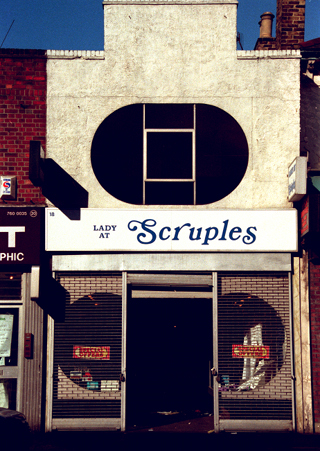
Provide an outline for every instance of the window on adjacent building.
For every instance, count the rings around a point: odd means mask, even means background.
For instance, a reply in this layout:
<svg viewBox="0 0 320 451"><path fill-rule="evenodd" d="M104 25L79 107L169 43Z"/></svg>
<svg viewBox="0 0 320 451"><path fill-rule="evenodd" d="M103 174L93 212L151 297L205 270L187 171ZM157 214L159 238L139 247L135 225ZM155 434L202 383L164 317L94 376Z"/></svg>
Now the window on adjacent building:
<svg viewBox="0 0 320 451"><path fill-rule="evenodd" d="M162 205L179 205L208 204L224 198L238 186L245 174L248 162L248 147L246 138L241 128L232 116L217 107L201 104L133 104L115 111L103 121L96 131L92 144L91 157L93 170L98 180L105 190L115 197L125 202L133 204Z"/></svg>

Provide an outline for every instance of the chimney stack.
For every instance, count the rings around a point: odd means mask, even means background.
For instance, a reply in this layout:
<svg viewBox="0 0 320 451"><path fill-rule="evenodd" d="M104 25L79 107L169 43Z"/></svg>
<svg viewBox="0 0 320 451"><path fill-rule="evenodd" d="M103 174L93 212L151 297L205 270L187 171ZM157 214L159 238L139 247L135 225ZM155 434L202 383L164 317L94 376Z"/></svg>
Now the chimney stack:
<svg viewBox="0 0 320 451"><path fill-rule="evenodd" d="M274 17L275 17L273 13L269 12L266 12L261 15L261 19L259 23L260 29L260 35L256 43L254 50L276 50L276 39L272 37L272 25Z"/></svg>
<svg viewBox="0 0 320 451"><path fill-rule="evenodd" d="M276 32L276 45L278 50L295 49L299 49L301 44L304 40L305 18L305 0L277 0Z"/></svg>
<svg viewBox="0 0 320 451"><path fill-rule="evenodd" d="M272 36L272 26L273 20L275 16L270 12L266 12L261 15L261 19L259 23L260 27L260 38L271 38Z"/></svg>

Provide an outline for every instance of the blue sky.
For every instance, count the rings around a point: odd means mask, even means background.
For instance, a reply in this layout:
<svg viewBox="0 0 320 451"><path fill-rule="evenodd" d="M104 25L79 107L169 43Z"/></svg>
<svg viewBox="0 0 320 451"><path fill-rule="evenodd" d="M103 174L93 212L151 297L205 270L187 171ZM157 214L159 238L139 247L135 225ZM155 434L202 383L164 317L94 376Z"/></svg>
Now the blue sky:
<svg viewBox="0 0 320 451"><path fill-rule="evenodd" d="M103 19L102 0L0 0L0 46L14 19L14 22L9 33L2 46L4 48L84 50L103 50ZM276 14L276 0L239 0L238 13L238 30L242 35L244 49L253 49L259 34L259 28L258 23L263 12L270 11ZM305 41L320 37L320 0L306 0L306 26ZM272 34L275 35L275 28Z"/></svg>

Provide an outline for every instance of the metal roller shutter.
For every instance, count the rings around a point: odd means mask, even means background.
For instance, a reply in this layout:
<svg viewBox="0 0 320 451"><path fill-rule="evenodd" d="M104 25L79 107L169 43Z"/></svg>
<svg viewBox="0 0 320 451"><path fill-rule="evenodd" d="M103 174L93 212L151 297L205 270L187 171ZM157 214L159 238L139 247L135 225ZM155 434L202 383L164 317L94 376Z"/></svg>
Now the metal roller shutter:
<svg viewBox="0 0 320 451"><path fill-rule="evenodd" d="M17 300L21 300L21 283L22 277L21 273L13 273L10 272L6 273L0 273L0 300L8 301Z"/></svg>
<svg viewBox="0 0 320 451"><path fill-rule="evenodd" d="M292 397L290 323L289 282L288 275L283 273L219 273L218 278L218 352L219 374L219 420L292 420Z"/></svg>
<svg viewBox="0 0 320 451"><path fill-rule="evenodd" d="M63 322L55 322L54 337L54 375L53 398L53 418L120 418L121 412L121 396L120 385L122 333L122 279L120 273L88 273L57 273L56 278L66 291L65 313Z"/></svg>

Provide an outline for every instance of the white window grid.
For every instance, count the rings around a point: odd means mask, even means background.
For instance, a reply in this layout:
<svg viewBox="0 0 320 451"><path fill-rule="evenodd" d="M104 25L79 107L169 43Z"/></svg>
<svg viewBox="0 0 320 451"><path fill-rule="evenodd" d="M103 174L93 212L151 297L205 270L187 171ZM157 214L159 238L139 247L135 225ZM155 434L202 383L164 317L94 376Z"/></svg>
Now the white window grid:
<svg viewBox="0 0 320 451"><path fill-rule="evenodd" d="M143 106L143 204L145 204L146 198L146 182L193 182L193 203L195 206L196 200L196 147L195 143L196 137L196 104L193 105L193 128L146 128L146 118L145 103ZM152 132L163 133L171 133L175 132L184 133L192 133L192 178L148 178L147 171L147 134Z"/></svg>

